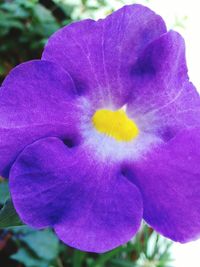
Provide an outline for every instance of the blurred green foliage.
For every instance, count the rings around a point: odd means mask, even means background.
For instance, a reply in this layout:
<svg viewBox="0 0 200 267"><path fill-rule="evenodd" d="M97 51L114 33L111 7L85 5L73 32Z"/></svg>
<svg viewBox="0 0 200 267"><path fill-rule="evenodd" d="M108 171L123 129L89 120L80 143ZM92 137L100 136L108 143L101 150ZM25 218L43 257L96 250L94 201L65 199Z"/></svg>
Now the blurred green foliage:
<svg viewBox="0 0 200 267"><path fill-rule="evenodd" d="M52 13L52 10L48 9L37 0L17 0L13 1L4 1L0 3L0 75L2 80L8 72L16 65L27 60L40 57L43 47L46 42L48 37L60 27L63 22L61 18L61 20Z"/></svg>
<svg viewBox="0 0 200 267"><path fill-rule="evenodd" d="M114 8L114 3L123 4L123 0L113 0L112 4L107 0L98 0L94 1L88 0L8 0L2 1L0 0L0 81L2 81L9 71L18 64L31 59L40 58L44 46L49 36L55 32L59 28L75 20L79 20L86 17L96 18L111 12Z"/></svg>
<svg viewBox="0 0 200 267"><path fill-rule="evenodd" d="M10 259L22 263L28 267L66 267L133 267L169 267L172 260L169 251L171 243L153 232L148 226L143 226L143 230L130 242L125 245L104 254L99 254L82 252L71 248L59 242L54 233L49 229L38 231L36 231L26 226L11 228L8 232L4 231L4 234L10 235L10 243L12 241L17 251L10 255Z"/></svg>

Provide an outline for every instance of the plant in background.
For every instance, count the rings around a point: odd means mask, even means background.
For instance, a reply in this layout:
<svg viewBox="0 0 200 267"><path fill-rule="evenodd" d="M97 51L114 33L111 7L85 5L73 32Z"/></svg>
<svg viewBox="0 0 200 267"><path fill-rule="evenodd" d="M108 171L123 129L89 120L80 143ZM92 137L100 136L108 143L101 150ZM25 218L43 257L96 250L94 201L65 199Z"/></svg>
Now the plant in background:
<svg viewBox="0 0 200 267"><path fill-rule="evenodd" d="M12 68L22 62L35 58L40 58L44 45L51 34L55 32L59 28L75 20L78 20L88 16L97 18L97 14L101 9L101 15L112 11L113 7L107 1L101 0L91 2L87 0L68 1L62 0L5 0L0 2L0 83ZM120 1L113 1L119 3Z"/></svg>
<svg viewBox="0 0 200 267"><path fill-rule="evenodd" d="M40 56L41 50L45 43L47 39L53 32L59 28L59 25L52 13L36 1L27 1L17 0L15 1L3 1L0 5L0 37L1 41L0 50L0 71L1 79L3 79L7 72L17 64L32 58L36 58Z"/></svg>

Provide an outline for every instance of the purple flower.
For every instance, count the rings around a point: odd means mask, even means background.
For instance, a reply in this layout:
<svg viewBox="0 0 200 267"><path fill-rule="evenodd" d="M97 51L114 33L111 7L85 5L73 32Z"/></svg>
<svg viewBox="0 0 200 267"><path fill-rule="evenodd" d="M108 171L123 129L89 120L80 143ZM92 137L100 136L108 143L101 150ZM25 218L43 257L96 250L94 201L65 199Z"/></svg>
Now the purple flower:
<svg viewBox="0 0 200 267"><path fill-rule="evenodd" d="M69 245L85 251L102 252L112 249L128 241L138 231L142 218L158 232L175 241L186 242L198 237L200 232L200 98L194 87L189 81L186 67L184 42L181 36L173 31L167 32L163 19L147 8L140 5L126 6L101 21L86 20L75 23L61 29L50 38L42 56L42 60L31 61L20 65L13 70L5 80L0 91L0 174L9 178L11 194L16 209L23 221L36 228L52 227L60 239Z"/></svg>

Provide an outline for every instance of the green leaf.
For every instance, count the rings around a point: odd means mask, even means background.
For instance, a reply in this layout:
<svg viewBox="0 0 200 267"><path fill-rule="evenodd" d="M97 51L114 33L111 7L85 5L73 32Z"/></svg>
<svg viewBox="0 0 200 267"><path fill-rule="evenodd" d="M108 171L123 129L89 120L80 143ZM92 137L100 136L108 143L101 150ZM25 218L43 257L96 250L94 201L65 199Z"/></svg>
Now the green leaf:
<svg viewBox="0 0 200 267"><path fill-rule="evenodd" d="M22 263L27 267L48 267L48 263L46 263L46 262L39 259L37 259L33 256L24 248L20 248L15 254L11 256L12 259L18 261Z"/></svg>
<svg viewBox="0 0 200 267"><path fill-rule="evenodd" d="M9 191L8 182L3 180L1 181L0 179L0 204L3 205L9 197Z"/></svg>
<svg viewBox="0 0 200 267"><path fill-rule="evenodd" d="M87 253L82 251L76 250L74 250L72 261L73 262L72 265L74 267L81 267L84 259L86 258L87 254Z"/></svg>
<svg viewBox="0 0 200 267"><path fill-rule="evenodd" d="M11 199L8 199L5 203L3 207L0 211L0 228L8 228L8 227L21 225L23 224L20 219L17 213L16 212Z"/></svg>
<svg viewBox="0 0 200 267"><path fill-rule="evenodd" d="M22 236L36 231L36 230L26 225L21 225L23 226L17 226L9 227L9 230L13 232L15 234L20 234L20 236Z"/></svg>
<svg viewBox="0 0 200 267"><path fill-rule="evenodd" d="M91 266L94 267L99 267L104 266L106 262L107 262L118 254L123 250L123 246L119 247L117 247L117 248L113 250L103 254L100 254L98 258Z"/></svg>
<svg viewBox="0 0 200 267"><path fill-rule="evenodd" d="M0 9L0 25L2 29L0 30L2 30L4 26L5 28L10 30L12 28L16 28L22 30L23 30L24 27L22 22L21 22L11 14L4 14Z"/></svg>
<svg viewBox="0 0 200 267"><path fill-rule="evenodd" d="M51 230L47 229L48 230L37 231L30 233L22 237L21 240L25 242L29 247L38 257L49 261L54 259L57 257L59 250L59 243L58 239L55 235Z"/></svg>
<svg viewBox="0 0 200 267"><path fill-rule="evenodd" d="M81 0L82 3L85 7L87 3L87 0Z"/></svg>
<svg viewBox="0 0 200 267"><path fill-rule="evenodd" d="M7 3L3 3L1 6L1 10L6 12L6 14L11 14L13 17L18 18L26 18L28 16L28 12L20 5L19 4L19 3L14 2L11 2Z"/></svg>
<svg viewBox="0 0 200 267"><path fill-rule="evenodd" d="M132 262L126 260L126 261L123 259L113 259L112 258L111 263L115 265L112 266L121 267L139 267L139 266Z"/></svg>

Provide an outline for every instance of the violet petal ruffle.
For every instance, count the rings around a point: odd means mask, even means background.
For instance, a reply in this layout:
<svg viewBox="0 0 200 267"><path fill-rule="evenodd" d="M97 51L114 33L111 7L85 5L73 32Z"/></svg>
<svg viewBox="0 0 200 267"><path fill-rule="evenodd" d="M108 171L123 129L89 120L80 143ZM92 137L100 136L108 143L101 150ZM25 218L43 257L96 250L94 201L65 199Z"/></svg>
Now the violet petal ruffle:
<svg viewBox="0 0 200 267"><path fill-rule="evenodd" d="M146 46L148 44L162 34L166 32L166 27L162 18L146 7L139 5L130 5L122 8L112 14L103 20L94 21L92 20L86 20L69 25L56 32L49 40L43 54L43 59L55 62L68 71L74 80L80 94L87 95L93 102L97 102L99 107L104 107L117 108L123 106L126 102L134 85L132 79L131 69L139 55Z"/></svg>
<svg viewBox="0 0 200 267"><path fill-rule="evenodd" d="M20 65L11 71L3 83L0 93L0 176L8 177L10 167L19 153L25 146L30 144L40 138L48 136L58 136L63 139L70 139L77 140L79 135L77 130L77 126L79 122L80 114L79 109L75 102L76 90L73 81L67 72L61 69L54 63L39 60L35 60Z"/></svg>
<svg viewBox="0 0 200 267"><path fill-rule="evenodd" d="M134 84L135 88L127 106L127 111L130 117L134 119L138 125L139 129L143 132L155 134L165 141L167 141L176 135L179 131L200 125L200 96L191 82L189 82L185 57L185 44L181 35L174 31L170 31L151 43L143 52L137 63L133 69Z"/></svg>
<svg viewBox="0 0 200 267"><path fill-rule="evenodd" d="M58 236L67 244L82 250L96 252L104 252L112 249L128 241L136 232L140 226L142 215L142 200L139 190L121 174L119 164L100 162L94 157L86 147L75 147L70 149L58 138L51 137L37 141L24 149L12 167L10 175L10 184L11 192L15 207L23 221L31 226L39 228L47 226L53 226Z"/></svg>

